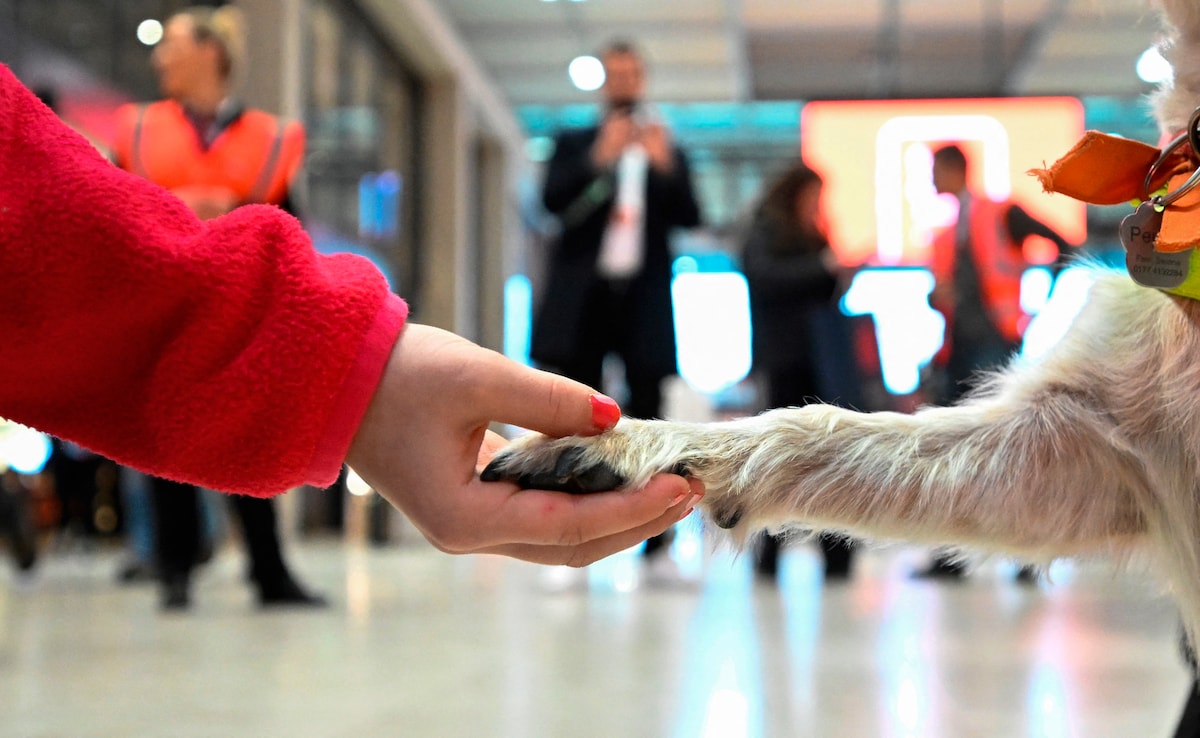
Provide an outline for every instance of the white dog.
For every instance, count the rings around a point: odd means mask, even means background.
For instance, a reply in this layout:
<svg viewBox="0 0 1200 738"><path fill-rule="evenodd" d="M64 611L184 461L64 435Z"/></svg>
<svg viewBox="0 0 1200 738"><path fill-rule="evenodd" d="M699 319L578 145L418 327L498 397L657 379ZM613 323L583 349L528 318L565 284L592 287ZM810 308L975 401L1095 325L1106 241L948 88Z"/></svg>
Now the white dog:
<svg viewBox="0 0 1200 738"><path fill-rule="evenodd" d="M589 490L641 484L657 471L685 471L703 480L708 490L701 506L717 525L732 530L739 541L756 529L795 526L1008 554L1032 561L1091 554L1128 554L1135 547L1148 549L1177 600L1193 643L1200 632L1200 302L1139 286L1122 273L1101 274L1068 334L1036 365L1016 364L992 379L958 407L924 409L914 414L860 413L828 406L783 409L728 423L699 424L623 419L615 430L595 438L522 438L484 470L486 479L516 479L526 486ZM1165 52L1176 68L1174 86L1159 92L1157 107L1163 130L1183 129L1200 99L1200 4L1192 0L1161 0L1170 36Z"/></svg>

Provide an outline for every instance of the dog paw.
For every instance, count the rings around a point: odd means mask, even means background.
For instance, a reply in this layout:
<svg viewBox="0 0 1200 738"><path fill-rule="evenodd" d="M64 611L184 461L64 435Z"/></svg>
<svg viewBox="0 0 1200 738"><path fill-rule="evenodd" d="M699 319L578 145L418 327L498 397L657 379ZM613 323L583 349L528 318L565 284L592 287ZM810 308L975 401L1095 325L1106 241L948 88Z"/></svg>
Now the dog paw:
<svg viewBox="0 0 1200 738"><path fill-rule="evenodd" d="M706 494L701 505L708 517L719 527L747 531L771 519L773 481L769 478L778 472L779 464L770 461L791 456L779 450L765 452L766 465L751 463L764 455L764 431L775 421L759 418L708 424L622 419L614 429L596 436L553 439L534 434L520 438L499 452L481 474L482 481L507 481L528 489L546 489L574 493L589 493L624 488L640 488L658 473L671 473L698 478L705 484Z"/></svg>
<svg viewBox="0 0 1200 738"><path fill-rule="evenodd" d="M481 479L486 482L505 481L515 483L523 489L539 489L581 494L619 489L627 484L627 479L602 459L589 459L583 446L567 446L563 448L548 448L548 444L527 444L523 450L514 450L497 456L481 473Z"/></svg>
<svg viewBox="0 0 1200 738"><path fill-rule="evenodd" d="M685 451L680 443L663 444L672 437L665 422L623 420L616 428L598 436L551 439L536 434L520 438L501 451L481 473L482 481L508 481L527 489L544 489L574 493L588 493L640 486L656 473L668 472L686 475Z"/></svg>

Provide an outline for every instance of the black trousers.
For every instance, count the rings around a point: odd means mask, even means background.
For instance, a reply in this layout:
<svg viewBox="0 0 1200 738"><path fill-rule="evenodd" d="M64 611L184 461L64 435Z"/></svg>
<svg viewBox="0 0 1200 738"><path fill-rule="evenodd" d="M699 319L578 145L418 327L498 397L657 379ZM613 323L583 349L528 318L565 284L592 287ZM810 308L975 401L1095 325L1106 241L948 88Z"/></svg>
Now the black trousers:
<svg viewBox="0 0 1200 738"><path fill-rule="evenodd" d="M150 477L157 528L157 546L158 562L164 577L189 575L198 562L202 546L199 490L193 485ZM278 582L289 575L282 558L273 500L239 495L229 495L228 500L239 522L250 563L249 575L260 587Z"/></svg>
<svg viewBox="0 0 1200 738"><path fill-rule="evenodd" d="M554 368L558 373L595 388L601 388L603 383L603 361L608 354L615 354L622 359L629 397L621 404L624 414L635 418L648 419L661 417L662 396L660 386L663 376L661 372L649 367L644 357L638 355L631 345L635 319L627 295L627 285L617 282L601 282L590 296L580 328L580 350L572 360Z"/></svg>
<svg viewBox="0 0 1200 738"><path fill-rule="evenodd" d="M767 403L769 408L792 407L801 407L819 400L817 393L819 381L815 362L810 360L812 353L807 357L797 357L797 361L791 364L773 367L766 370L768 386ZM844 573L849 571L853 559L854 543L843 536L823 533L818 536L818 542L828 572ZM760 550L764 557L777 557L782 543L782 536L771 536L771 540L765 541Z"/></svg>
<svg viewBox="0 0 1200 738"><path fill-rule="evenodd" d="M556 372L594 388L601 388L603 384L603 361L611 353L620 357L624 365L624 377L629 396L621 403L623 414L633 418L652 419L661 417L662 408L661 373L650 370L631 348L630 336L634 318L631 313L626 295L626 285L618 283L602 283L590 297L581 328L581 349L573 360L561 366L551 368ZM649 556L665 549L672 539L672 531L647 539L643 554Z"/></svg>

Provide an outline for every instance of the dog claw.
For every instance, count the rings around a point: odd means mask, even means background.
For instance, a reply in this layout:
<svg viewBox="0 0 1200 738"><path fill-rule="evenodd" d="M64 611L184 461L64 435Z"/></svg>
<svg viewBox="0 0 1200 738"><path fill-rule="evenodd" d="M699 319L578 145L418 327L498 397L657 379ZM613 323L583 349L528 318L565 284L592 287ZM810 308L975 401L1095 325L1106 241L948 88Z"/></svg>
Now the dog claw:
<svg viewBox="0 0 1200 738"><path fill-rule="evenodd" d="M624 486L626 480L608 465L601 463L584 466L582 460L584 448L569 448L563 452L555 462L552 468L516 475L515 470L508 468L507 459L503 457L494 460L479 474L483 482L509 481L515 483L523 489L538 489L564 492L574 494L583 494L614 490Z"/></svg>
<svg viewBox="0 0 1200 738"><path fill-rule="evenodd" d="M504 466L503 459L493 459L480 474L481 481L486 482L513 481L504 476Z"/></svg>
<svg viewBox="0 0 1200 738"><path fill-rule="evenodd" d="M565 480L574 477L583 452L581 448L573 447L565 450L559 457L555 465L554 470L555 478L563 479Z"/></svg>
<svg viewBox="0 0 1200 738"><path fill-rule="evenodd" d="M565 451L556 465L556 470L561 476L574 480L582 492L590 492L607 491L617 489L625 485L626 480L607 464L599 463L586 467L581 468L581 460L584 452L580 447Z"/></svg>
<svg viewBox="0 0 1200 738"><path fill-rule="evenodd" d="M737 509L726 511L714 512L712 516L714 523L719 527L726 530L734 528L738 523L742 516L742 511Z"/></svg>

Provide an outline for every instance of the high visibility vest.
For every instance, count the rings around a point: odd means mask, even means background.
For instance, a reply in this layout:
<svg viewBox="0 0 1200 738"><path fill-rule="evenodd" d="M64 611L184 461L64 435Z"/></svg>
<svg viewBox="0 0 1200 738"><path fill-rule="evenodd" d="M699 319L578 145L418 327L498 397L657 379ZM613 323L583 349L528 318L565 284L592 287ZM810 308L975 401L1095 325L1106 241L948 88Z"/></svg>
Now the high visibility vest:
<svg viewBox="0 0 1200 738"><path fill-rule="evenodd" d="M122 165L129 171L144 177L169 190L210 188L215 192L232 193L238 203L282 203L287 195L290 183L303 161L304 131L298 123L284 121L263 111L247 109L223 130L206 151L180 104L167 100L144 105L126 105L119 110L115 152Z"/></svg>
<svg viewBox="0 0 1200 738"><path fill-rule="evenodd" d="M971 198L968 226L971 252L980 284L981 299L988 316L1001 335L1014 343L1019 342L1031 317L1021 309L1020 298L1021 279L1027 266L1020 244L1014 243L1009 233L1005 220L1011 204L1007 202L995 202L980 198ZM952 227L941 232L934 240L931 269L940 291L952 294L957 252L956 228ZM946 317L946 341L942 353L949 351L949 336L954 318L952 305L935 301L933 306Z"/></svg>

